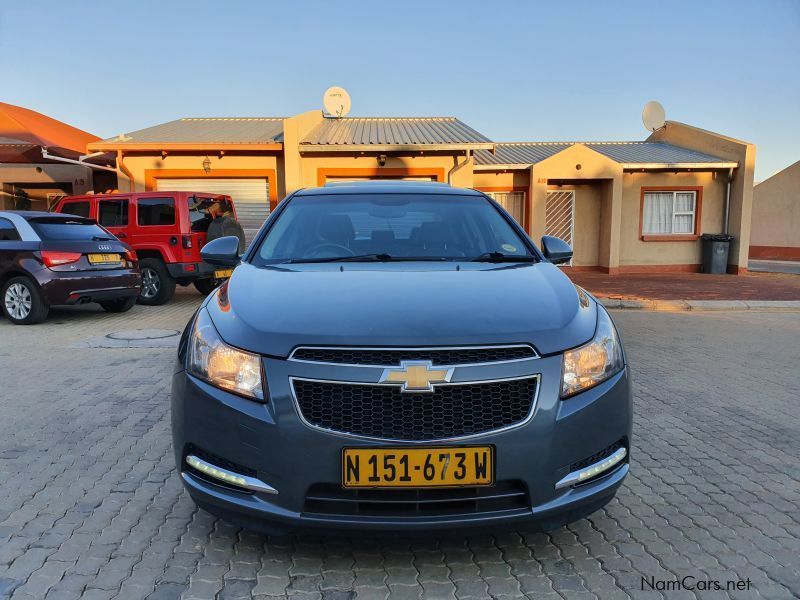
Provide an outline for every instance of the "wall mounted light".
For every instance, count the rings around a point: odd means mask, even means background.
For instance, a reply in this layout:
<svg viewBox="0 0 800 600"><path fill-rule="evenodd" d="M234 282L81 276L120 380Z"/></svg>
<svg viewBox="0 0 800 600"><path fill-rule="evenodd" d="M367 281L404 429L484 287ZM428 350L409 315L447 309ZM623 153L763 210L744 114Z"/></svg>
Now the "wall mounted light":
<svg viewBox="0 0 800 600"><path fill-rule="evenodd" d="M382 154L378 156L378 163L381 167L385 166L386 162L386 158L387 158L385 154Z"/></svg>
<svg viewBox="0 0 800 600"><path fill-rule="evenodd" d="M202 163L202 165L203 169L206 174L210 173L211 169L211 163L210 159L207 155Z"/></svg>

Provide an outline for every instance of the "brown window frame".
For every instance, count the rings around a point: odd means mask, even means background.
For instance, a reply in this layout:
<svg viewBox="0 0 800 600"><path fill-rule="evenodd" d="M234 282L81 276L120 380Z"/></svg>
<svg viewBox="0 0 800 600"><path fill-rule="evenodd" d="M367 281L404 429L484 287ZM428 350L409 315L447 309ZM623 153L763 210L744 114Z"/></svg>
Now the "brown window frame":
<svg viewBox="0 0 800 600"><path fill-rule="evenodd" d="M700 237L700 228L702 208L703 186L642 186L640 193L639 234L639 240L647 242L696 242ZM696 199L694 227L694 234L647 234L643 233L644 210L644 204L645 194L649 192L675 192L678 191L694 191Z"/></svg>

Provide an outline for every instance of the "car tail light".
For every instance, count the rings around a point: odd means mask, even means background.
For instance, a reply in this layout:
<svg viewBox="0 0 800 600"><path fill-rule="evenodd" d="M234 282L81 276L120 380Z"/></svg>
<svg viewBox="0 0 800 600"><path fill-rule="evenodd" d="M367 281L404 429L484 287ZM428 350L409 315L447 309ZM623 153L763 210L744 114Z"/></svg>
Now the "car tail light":
<svg viewBox="0 0 800 600"><path fill-rule="evenodd" d="M49 268L76 262L82 257L82 253L76 252L41 251L41 253L44 264Z"/></svg>
<svg viewBox="0 0 800 600"><path fill-rule="evenodd" d="M134 263L138 261L138 257L135 251L133 250L127 250L125 253L125 258L129 261Z"/></svg>
<svg viewBox="0 0 800 600"><path fill-rule="evenodd" d="M182 245L184 249L190 249L193 247L192 236L190 235L186 235L182 236Z"/></svg>

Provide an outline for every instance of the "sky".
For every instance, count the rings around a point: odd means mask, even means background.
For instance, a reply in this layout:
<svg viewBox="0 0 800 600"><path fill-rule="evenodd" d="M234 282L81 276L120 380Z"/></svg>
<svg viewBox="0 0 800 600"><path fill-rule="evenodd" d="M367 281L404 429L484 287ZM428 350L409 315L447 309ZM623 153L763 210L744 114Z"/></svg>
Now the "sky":
<svg viewBox="0 0 800 600"><path fill-rule="evenodd" d="M649 99L662 102L669 118L757 144L757 182L800 160L800 0L722 1L502 1L302 1L70 1L2 0L0 4L0 101L27 107L105 138L182 117L219 116L288 116L321 107L324 89L335 84L345 87L352 97L352 116L455 116L495 141L640 140L648 135L641 123L641 109Z"/></svg>

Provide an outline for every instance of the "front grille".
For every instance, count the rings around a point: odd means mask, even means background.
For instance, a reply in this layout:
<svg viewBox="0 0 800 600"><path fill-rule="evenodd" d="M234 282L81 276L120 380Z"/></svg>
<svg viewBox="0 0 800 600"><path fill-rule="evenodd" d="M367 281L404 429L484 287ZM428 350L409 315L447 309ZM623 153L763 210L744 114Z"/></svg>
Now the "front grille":
<svg viewBox="0 0 800 600"><path fill-rule="evenodd" d="M304 512L325 515L405 517L460 515L529 509L530 501L525 487L520 481L501 481L490 487L470 487L446 489L390 490L366 489L357 490L341 488L338 484L315 484L310 487L305 499Z"/></svg>
<svg viewBox="0 0 800 600"><path fill-rule="evenodd" d="M479 383L441 385L435 387L432 393L402 393L399 386L346 383L292 379L296 399L303 418L311 425L328 430L362 436L388 439L417 441L450 438L483 433L517 424L526 419L533 407L538 377Z"/></svg>
<svg viewBox="0 0 800 600"><path fill-rule="evenodd" d="M497 362L533 358L537 356L532 347L523 345L507 346L472 348L393 349L370 349L360 348L356 349L338 348L298 348L292 355L292 359L308 361L343 364L389 366L400 365L401 361L428 360L438 366Z"/></svg>
<svg viewBox="0 0 800 600"><path fill-rule="evenodd" d="M572 472L581 470L610 456L619 449L624 447L627 448L627 441L625 437L610 446L580 461L571 464L569 470Z"/></svg>

